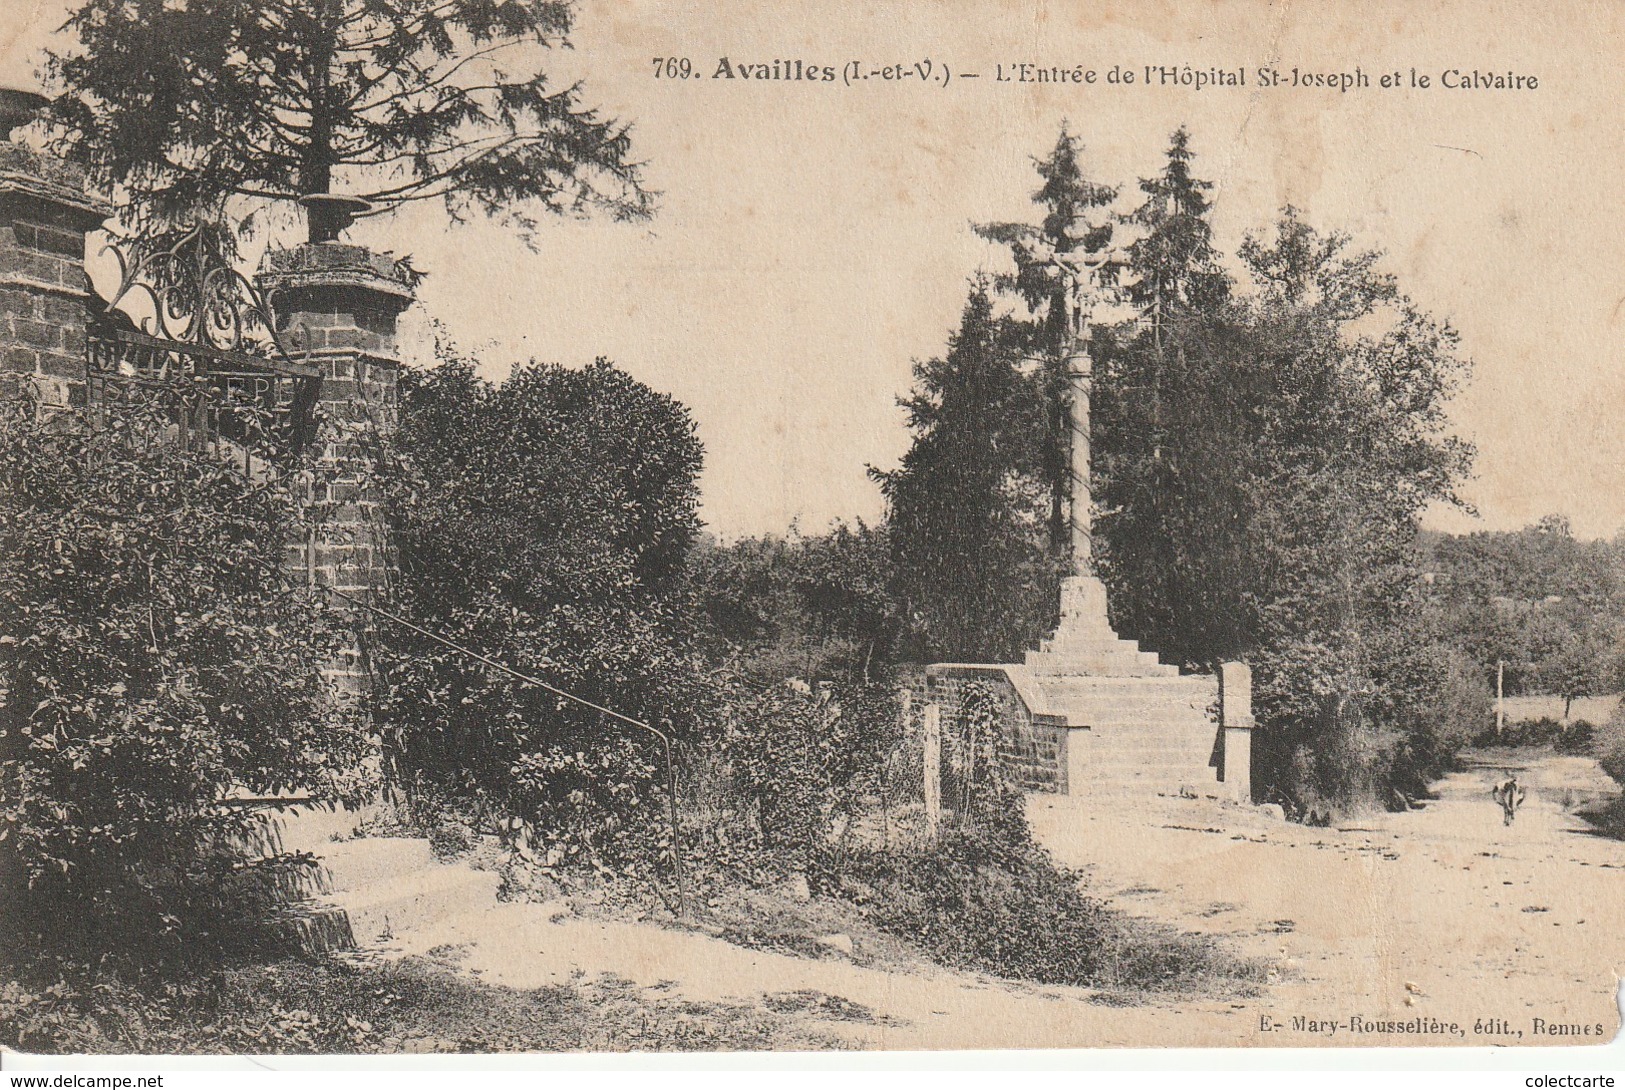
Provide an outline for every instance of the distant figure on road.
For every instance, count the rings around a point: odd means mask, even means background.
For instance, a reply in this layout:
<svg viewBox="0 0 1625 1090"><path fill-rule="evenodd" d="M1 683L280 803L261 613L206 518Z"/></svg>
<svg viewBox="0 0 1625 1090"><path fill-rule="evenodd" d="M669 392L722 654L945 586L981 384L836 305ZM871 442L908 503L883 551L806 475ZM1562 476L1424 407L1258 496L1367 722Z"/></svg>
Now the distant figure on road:
<svg viewBox="0 0 1625 1090"><path fill-rule="evenodd" d="M1509 778L1492 790L1492 796L1503 810L1504 826L1510 826L1513 822L1517 811L1526 798L1526 789L1509 774Z"/></svg>

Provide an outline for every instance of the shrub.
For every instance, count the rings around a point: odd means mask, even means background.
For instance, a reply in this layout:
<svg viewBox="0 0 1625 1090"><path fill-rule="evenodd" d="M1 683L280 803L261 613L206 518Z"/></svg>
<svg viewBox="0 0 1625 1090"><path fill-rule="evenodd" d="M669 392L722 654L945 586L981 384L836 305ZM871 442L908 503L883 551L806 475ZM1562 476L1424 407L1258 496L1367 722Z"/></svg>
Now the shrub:
<svg viewBox="0 0 1625 1090"><path fill-rule="evenodd" d="M162 960L183 955L210 957L244 939L247 921L293 882L297 861L256 851L263 819L246 808L221 804L228 794L306 791L322 799L355 799L365 790L368 740L355 705L337 700L322 675L348 641L344 619L310 591L289 586L279 573L297 509L285 474L250 481L221 453L177 448L163 420L138 409L110 414L96 429L64 415L42 424L22 404L0 405L0 915L12 950L98 958L109 953Z"/></svg>
<svg viewBox="0 0 1625 1090"><path fill-rule="evenodd" d="M1091 984L1100 980L1104 949L1103 906L1079 892L1076 877L1056 868L1035 845L1017 843L986 826L968 825L949 828L935 845L911 851L863 852L854 857L839 888L882 928L916 943L946 964L1044 983Z"/></svg>
<svg viewBox="0 0 1625 1090"><path fill-rule="evenodd" d="M664 806L665 786L660 766L650 760L646 749L627 739L600 740L592 751L574 750L556 745L519 758L512 767L514 809L525 816L532 838L522 850L548 875L575 867L587 867L605 877L628 877L650 882L658 881L657 864L670 864L672 852Z"/></svg>
<svg viewBox="0 0 1625 1090"><path fill-rule="evenodd" d="M418 634L391 626L380 631L374 650L381 674L374 705L393 778L407 791L453 800L511 834L549 871L564 869L648 876L670 850L662 810L665 788L661 744L651 735L558 693L563 691L652 725L680 740L701 735L715 687L691 648L691 619L685 598L684 565L698 527L696 477L703 452L686 409L603 361L581 370L535 364L519 367L500 385L478 379L473 364L444 350L442 364L403 383L401 418L386 486L388 513L400 557L399 606L414 621L555 687L553 691L518 679Z"/></svg>
<svg viewBox="0 0 1625 1090"><path fill-rule="evenodd" d="M937 841L920 843L912 849L855 852L834 888L880 927L914 943L945 964L1032 982L1080 986L1177 987L1256 975L1255 968L1221 958L1206 940L1163 931L1141 921L1127 920L1081 891L1080 876L1060 867L1033 840L1023 815L1021 795L990 787L979 807L981 818L949 825Z"/></svg>
<svg viewBox="0 0 1625 1090"><path fill-rule="evenodd" d="M1544 716L1538 719L1507 723L1498 734L1493 726L1481 732L1473 740L1474 744L1483 747L1495 746L1521 748L1551 747L1561 754L1591 754L1598 735L1597 727L1582 718L1566 723Z"/></svg>
<svg viewBox="0 0 1625 1090"><path fill-rule="evenodd" d="M884 789L888 758L901 737L901 714L895 690L888 682L857 683L781 684L760 691L737 686L728 725L719 746L741 817L754 834L754 843L774 856L780 867L796 871L832 866L846 849L864 801Z"/></svg>
<svg viewBox="0 0 1625 1090"><path fill-rule="evenodd" d="M1597 728L1587 720L1577 719L1569 723L1568 727L1561 732L1554 743L1554 747L1558 753L1570 755L1590 755L1593 751L1596 742Z"/></svg>
<svg viewBox="0 0 1625 1090"><path fill-rule="evenodd" d="M1606 773L1618 783L1625 787L1625 703L1609 720L1596 729L1592 744L1592 751Z"/></svg>

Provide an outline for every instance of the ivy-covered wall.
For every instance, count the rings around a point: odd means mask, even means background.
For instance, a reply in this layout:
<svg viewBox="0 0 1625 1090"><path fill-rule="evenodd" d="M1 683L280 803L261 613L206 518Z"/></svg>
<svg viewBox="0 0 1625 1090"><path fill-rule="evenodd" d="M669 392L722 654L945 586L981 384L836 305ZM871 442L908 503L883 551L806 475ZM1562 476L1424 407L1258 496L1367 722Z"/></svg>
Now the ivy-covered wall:
<svg viewBox="0 0 1625 1090"><path fill-rule="evenodd" d="M1022 667L1006 666L945 664L927 668L925 699L941 706L944 737L963 735L964 691L969 684L980 683L991 688L999 705L1001 726L997 751L1006 784L1026 790L1062 794L1068 793L1067 751L1069 731L1065 719L1033 706L1033 693L1024 693Z"/></svg>

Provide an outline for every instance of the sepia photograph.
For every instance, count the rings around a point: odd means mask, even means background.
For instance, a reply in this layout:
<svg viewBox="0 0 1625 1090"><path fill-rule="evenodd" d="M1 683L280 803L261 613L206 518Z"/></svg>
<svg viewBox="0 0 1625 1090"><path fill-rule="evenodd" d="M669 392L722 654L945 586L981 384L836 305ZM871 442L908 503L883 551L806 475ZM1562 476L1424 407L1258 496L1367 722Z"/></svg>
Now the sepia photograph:
<svg viewBox="0 0 1625 1090"><path fill-rule="evenodd" d="M1625 953L1625 227L1621 4L1606 2L879 0L6 0L0 13L0 1068L50 1071L83 1057L423 1057L1136 1049L1567 1050L1578 1070L1610 1071Z"/></svg>

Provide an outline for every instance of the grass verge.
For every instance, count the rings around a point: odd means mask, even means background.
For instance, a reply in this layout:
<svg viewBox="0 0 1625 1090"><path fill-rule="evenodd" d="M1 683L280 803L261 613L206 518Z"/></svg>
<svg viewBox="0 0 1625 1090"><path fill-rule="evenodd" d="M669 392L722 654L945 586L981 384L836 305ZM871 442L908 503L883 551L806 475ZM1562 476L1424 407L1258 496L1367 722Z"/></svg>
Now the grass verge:
<svg viewBox="0 0 1625 1090"><path fill-rule="evenodd" d="M456 950L441 950L428 957L373 963L351 960L285 961L189 978L126 983L105 979L30 988L15 980L0 987L0 1043L20 1051L37 1053L252 1054L699 1051L842 1048L830 1023L873 1021L866 1007L814 993L768 993L753 1001L697 1003L664 994L672 984L643 988L610 974L530 991L487 985L455 971Z"/></svg>

